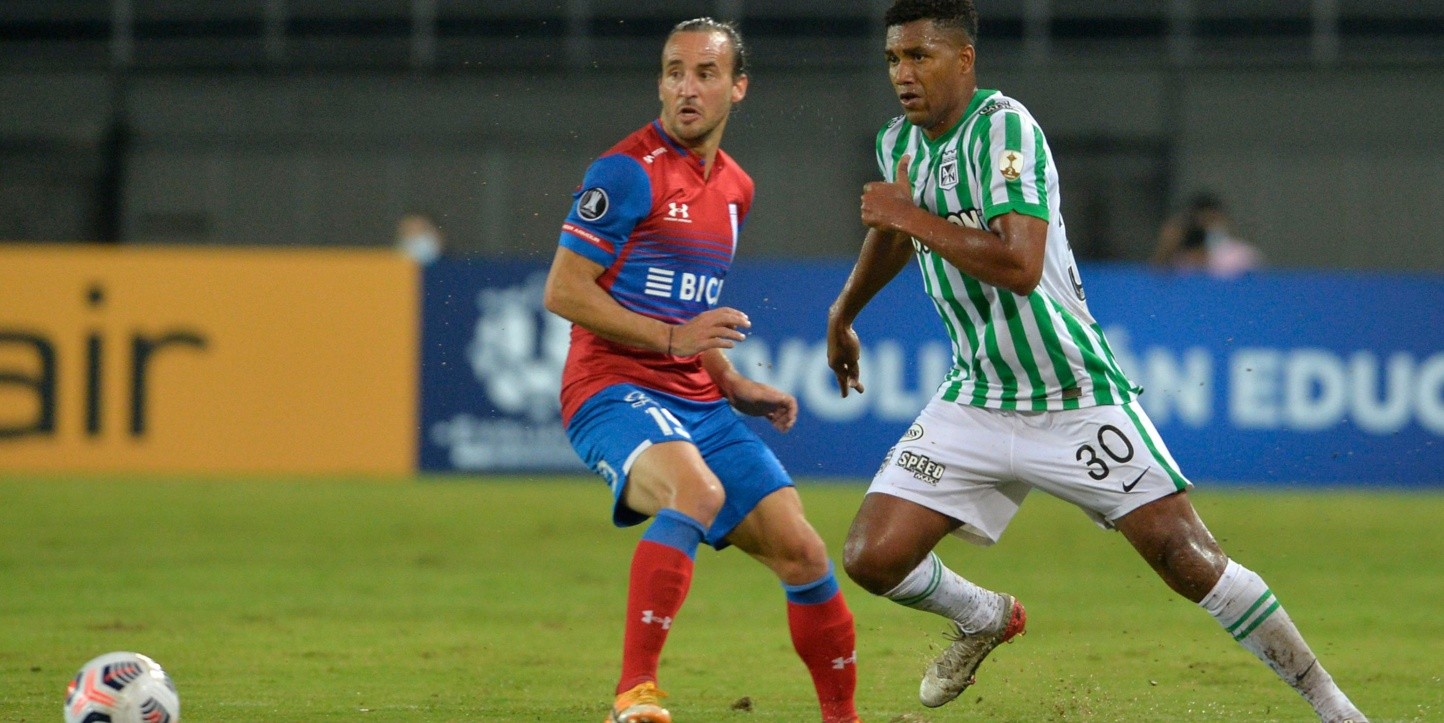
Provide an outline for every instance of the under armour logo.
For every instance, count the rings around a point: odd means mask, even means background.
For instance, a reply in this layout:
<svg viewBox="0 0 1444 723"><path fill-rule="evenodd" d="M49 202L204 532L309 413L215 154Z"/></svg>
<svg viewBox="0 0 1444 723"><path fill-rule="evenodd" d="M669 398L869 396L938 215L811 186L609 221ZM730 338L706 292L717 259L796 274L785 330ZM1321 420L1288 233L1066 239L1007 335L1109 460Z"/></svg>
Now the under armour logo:
<svg viewBox="0 0 1444 723"><path fill-rule="evenodd" d="M669 216L675 218L689 219L688 205L684 203L682 204L671 202L669 205Z"/></svg>
<svg viewBox="0 0 1444 723"><path fill-rule="evenodd" d="M656 616L652 610L645 610L641 620L644 624L659 623L664 630L669 630L672 619L671 617Z"/></svg>
<svg viewBox="0 0 1444 723"><path fill-rule="evenodd" d="M850 656L845 658L841 657L832 659L832 667L839 670L843 669L849 664L856 665L857 656L855 650L854 650Z"/></svg>

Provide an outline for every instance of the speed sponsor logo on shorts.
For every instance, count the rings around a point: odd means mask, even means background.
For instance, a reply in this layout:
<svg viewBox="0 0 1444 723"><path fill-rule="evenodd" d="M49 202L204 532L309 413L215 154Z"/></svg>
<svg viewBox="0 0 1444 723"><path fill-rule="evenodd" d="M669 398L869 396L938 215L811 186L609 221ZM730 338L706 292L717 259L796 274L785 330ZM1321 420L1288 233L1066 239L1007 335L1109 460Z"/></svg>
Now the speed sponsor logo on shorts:
<svg viewBox="0 0 1444 723"><path fill-rule="evenodd" d="M897 456L896 465L912 473L914 478L932 485L937 485L946 471L945 465L936 462L927 456L909 451L903 451Z"/></svg>

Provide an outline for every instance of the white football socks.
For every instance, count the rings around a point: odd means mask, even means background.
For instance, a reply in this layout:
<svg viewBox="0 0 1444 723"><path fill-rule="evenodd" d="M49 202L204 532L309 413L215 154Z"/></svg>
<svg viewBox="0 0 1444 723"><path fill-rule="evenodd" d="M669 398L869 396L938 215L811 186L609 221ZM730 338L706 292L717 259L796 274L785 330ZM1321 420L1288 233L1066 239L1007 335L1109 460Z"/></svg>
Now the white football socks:
<svg viewBox="0 0 1444 723"><path fill-rule="evenodd" d="M1255 573L1231 560L1220 579L1199 605L1215 618L1234 639L1260 659L1308 701L1322 720L1328 722L1349 721L1364 723L1366 719L1342 692L1319 662L1265 582Z"/></svg>
<svg viewBox="0 0 1444 723"><path fill-rule="evenodd" d="M943 565L935 553L931 553L894 588L886 593L885 597L905 606L934 613L956 621L966 633L972 634L993 626L1001 616L1004 597L1000 594L981 587L963 578Z"/></svg>

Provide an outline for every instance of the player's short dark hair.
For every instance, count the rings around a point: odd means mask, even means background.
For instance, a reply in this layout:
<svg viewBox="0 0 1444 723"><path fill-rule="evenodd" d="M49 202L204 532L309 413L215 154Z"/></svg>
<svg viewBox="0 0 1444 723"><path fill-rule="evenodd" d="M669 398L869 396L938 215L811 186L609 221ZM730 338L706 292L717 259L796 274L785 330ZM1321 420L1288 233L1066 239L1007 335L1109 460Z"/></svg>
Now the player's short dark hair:
<svg viewBox="0 0 1444 723"><path fill-rule="evenodd" d="M931 20L939 27L956 29L961 31L967 36L969 43L976 45L978 38L978 14L972 0L894 0L884 15L885 27L891 27L921 20Z"/></svg>
<svg viewBox="0 0 1444 723"><path fill-rule="evenodd" d="M682 32L720 32L727 36L733 50L733 58L732 75L734 79L748 75L749 68L748 51L736 24L730 21L720 21L710 17L701 17L683 21L674 26L667 37L668 42L675 35Z"/></svg>

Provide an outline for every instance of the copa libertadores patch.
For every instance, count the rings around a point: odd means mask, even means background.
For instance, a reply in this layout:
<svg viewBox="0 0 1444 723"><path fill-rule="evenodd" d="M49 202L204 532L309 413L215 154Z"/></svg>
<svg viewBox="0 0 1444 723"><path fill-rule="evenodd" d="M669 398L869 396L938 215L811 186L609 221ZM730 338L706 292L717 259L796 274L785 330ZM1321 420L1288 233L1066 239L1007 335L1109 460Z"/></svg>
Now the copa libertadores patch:
<svg viewBox="0 0 1444 723"><path fill-rule="evenodd" d="M1005 149L997 158L996 165L1000 174L1008 181L1016 181L1020 178L1023 168L1023 158L1019 151Z"/></svg>
<svg viewBox="0 0 1444 723"><path fill-rule="evenodd" d="M578 214L581 219L588 221L595 221L601 218L607 213L609 206L609 199L605 190L599 187L594 187L583 192L578 201Z"/></svg>

